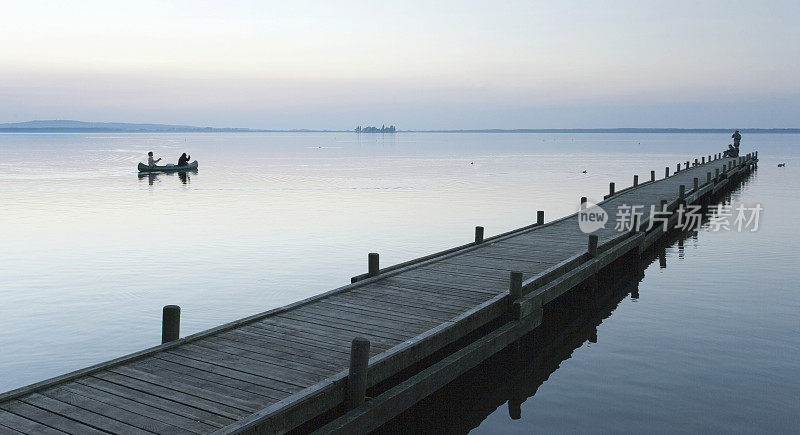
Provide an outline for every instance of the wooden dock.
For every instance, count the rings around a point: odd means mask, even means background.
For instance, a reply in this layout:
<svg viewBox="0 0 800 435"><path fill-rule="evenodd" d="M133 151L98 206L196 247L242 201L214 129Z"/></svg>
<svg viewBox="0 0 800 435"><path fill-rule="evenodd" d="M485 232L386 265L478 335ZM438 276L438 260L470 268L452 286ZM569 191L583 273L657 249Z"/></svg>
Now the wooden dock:
<svg viewBox="0 0 800 435"><path fill-rule="evenodd" d="M612 222L590 236L580 230L575 214L545 224L542 211L533 225L485 239L479 226L472 243L381 270L377 255L370 254L367 274L352 278L352 283L317 296L182 338L178 338L178 309L165 307L164 344L136 353L12 391L0 395L0 434L9 433L282 433L290 430L347 433L371 431L536 328L542 321L542 307L572 289L591 281L599 271L627 256L637 256L665 234L660 223L647 232L648 218L636 220L633 229L620 232L613 227L614 214L621 204L664 207L669 211L668 227L676 225L679 205L700 203L735 186L735 181L756 167L757 153L737 158L706 157L678 164L679 173L670 168L652 172L645 182L635 178L633 186L616 192L613 182L606 199L598 204L609 213ZM372 397L365 402L365 389Z"/></svg>

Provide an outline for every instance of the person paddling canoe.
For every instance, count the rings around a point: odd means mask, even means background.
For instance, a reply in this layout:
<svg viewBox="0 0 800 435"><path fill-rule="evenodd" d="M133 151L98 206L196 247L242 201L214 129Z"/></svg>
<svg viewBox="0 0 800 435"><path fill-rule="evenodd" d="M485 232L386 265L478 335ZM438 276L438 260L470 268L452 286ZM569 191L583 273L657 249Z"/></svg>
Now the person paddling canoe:
<svg viewBox="0 0 800 435"><path fill-rule="evenodd" d="M184 166L188 164L190 160L190 156L185 153L183 153L178 160L178 162L177 166Z"/></svg>
<svg viewBox="0 0 800 435"><path fill-rule="evenodd" d="M152 150L149 152L148 153L148 164L150 167L154 167L160 160L161 162L161 158L155 159L154 159Z"/></svg>

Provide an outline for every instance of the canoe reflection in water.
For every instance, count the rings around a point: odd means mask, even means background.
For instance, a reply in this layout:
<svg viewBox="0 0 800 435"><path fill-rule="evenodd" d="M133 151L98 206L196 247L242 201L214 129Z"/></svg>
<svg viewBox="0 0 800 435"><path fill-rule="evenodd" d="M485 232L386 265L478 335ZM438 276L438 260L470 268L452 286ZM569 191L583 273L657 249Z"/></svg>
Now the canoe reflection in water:
<svg viewBox="0 0 800 435"><path fill-rule="evenodd" d="M144 179L148 179L148 184L152 186L156 182L160 182L161 177L172 177L177 175L182 184L186 185L191 182L191 176L198 173L197 169L187 171L165 172L138 172L138 178L140 181Z"/></svg>

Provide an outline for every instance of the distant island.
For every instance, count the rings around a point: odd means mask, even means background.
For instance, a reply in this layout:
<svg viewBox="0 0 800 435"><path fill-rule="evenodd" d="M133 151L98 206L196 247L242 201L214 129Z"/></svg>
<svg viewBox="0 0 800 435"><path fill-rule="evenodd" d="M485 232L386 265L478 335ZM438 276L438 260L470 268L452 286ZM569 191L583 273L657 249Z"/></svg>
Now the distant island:
<svg viewBox="0 0 800 435"><path fill-rule="evenodd" d="M377 127L371 126L364 127L359 126L352 130L312 129L264 129L201 127L195 126L146 123L89 122L70 120L37 120L17 123L0 123L0 133L149 133L205 133L224 132L245 133L266 132L309 133L330 132L383 133L394 133L399 132L394 125ZM728 134L737 128L606 128L564 128L562 129L480 129L402 130L408 133L567 133L575 134L592 133L665 133L724 133ZM782 134L800 134L800 128L738 128L742 134L757 134L761 133Z"/></svg>
<svg viewBox="0 0 800 435"><path fill-rule="evenodd" d="M397 128L393 125L388 126L387 128L384 124L380 129L376 127L372 126L368 126L363 128L360 126L358 126L353 130L357 133L395 133Z"/></svg>

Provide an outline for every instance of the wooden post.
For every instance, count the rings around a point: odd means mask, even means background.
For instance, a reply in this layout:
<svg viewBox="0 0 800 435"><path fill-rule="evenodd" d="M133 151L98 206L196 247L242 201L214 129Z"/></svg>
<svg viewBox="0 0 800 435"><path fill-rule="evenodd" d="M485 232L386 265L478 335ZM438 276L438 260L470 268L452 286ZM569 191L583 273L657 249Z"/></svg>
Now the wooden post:
<svg viewBox="0 0 800 435"><path fill-rule="evenodd" d="M350 355L350 362L347 383L347 409L353 409L364 403L366 394L367 384L367 377L370 343L366 338L357 337L352 340Z"/></svg>
<svg viewBox="0 0 800 435"><path fill-rule="evenodd" d="M698 159L694 159L694 166L696 166L700 163L698 163Z"/></svg>
<svg viewBox="0 0 800 435"><path fill-rule="evenodd" d="M630 230L630 232L634 234L639 232L640 224L640 217L637 213L632 216L632 224Z"/></svg>
<svg viewBox="0 0 800 435"><path fill-rule="evenodd" d="M680 171L681 165L679 162L676 167L676 169L675 173L679 173Z"/></svg>
<svg viewBox="0 0 800 435"><path fill-rule="evenodd" d="M163 307L162 314L162 344L177 340L179 339L180 325L180 307L176 305L167 305Z"/></svg>
<svg viewBox="0 0 800 435"><path fill-rule="evenodd" d="M656 171L652 170L650 172L650 181L653 182L654 182L656 178L655 172Z"/></svg>
<svg viewBox="0 0 800 435"><path fill-rule="evenodd" d="M538 212L537 210L537 224L539 225L543 225L544 223L544 212L543 210L539 210Z"/></svg>
<svg viewBox="0 0 800 435"><path fill-rule="evenodd" d="M711 156L710 154L708 157L708 162L710 163L712 161Z"/></svg>
<svg viewBox="0 0 800 435"><path fill-rule="evenodd" d="M379 271L379 253L368 253L368 276L374 276L378 275Z"/></svg>
<svg viewBox="0 0 800 435"><path fill-rule="evenodd" d="M720 171L719 168L715 168L715 174L714 178L715 184L719 179L719 175Z"/></svg>
<svg viewBox="0 0 800 435"><path fill-rule="evenodd" d="M638 175L634 175L633 182L633 187L638 186Z"/></svg>
<svg viewBox="0 0 800 435"><path fill-rule="evenodd" d="M680 186L679 184L679 201L682 202L685 200L685 185L681 184Z"/></svg>
<svg viewBox="0 0 800 435"><path fill-rule="evenodd" d="M511 271L510 274L510 280L509 289L510 297L512 302L517 300L522 297L522 279L523 275L522 272L516 271Z"/></svg>
<svg viewBox="0 0 800 435"><path fill-rule="evenodd" d="M698 191L699 187L699 180L696 176L693 180L693 190L695 194Z"/></svg>
<svg viewBox="0 0 800 435"><path fill-rule="evenodd" d="M480 226L476 226L475 229L475 243L478 244L482 243L484 238L484 227Z"/></svg>
<svg viewBox="0 0 800 435"><path fill-rule="evenodd" d="M669 167L666 167L665 170L665 178L668 178L670 176L669 173Z"/></svg>
<svg viewBox="0 0 800 435"><path fill-rule="evenodd" d="M614 182L610 182L609 185L609 196L613 196L615 193L615 184Z"/></svg>
<svg viewBox="0 0 800 435"><path fill-rule="evenodd" d="M685 169L689 169L690 161L686 161L685 164Z"/></svg>
<svg viewBox="0 0 800 435"><path fill-rule="evenodd" d="M597 256L598 246L598 236L596 235L589 235L588 242L588 246L587 251L589 258L594 258Z"/></svg>
<svg viewBox="0 0 800 435"><path fill-rule="evenodd" d="M707 172L707 179L706 183L709 184L711 183L712 179L712 177L711 172Z"/></svg>
<svg viewBox="0 0 800 435"><path fill-rule="evenodd" d="M581 197L580 200L580 208L582 209L586 209L587 197Z"/></svg>
<svg viewBox="0 0 800 435"><path fill-rule="evenodd" d="M668 211L667 208L667 200L663 199L661 199L660 202L661 211L664 212L664 211Z"/></svg>
<svg viewBox="0 0 800 435"><path fill-rule="evenodd" d="M701 164L705 164L705 158L706 160L705 156L702 156L701 159Z"/></svg>

